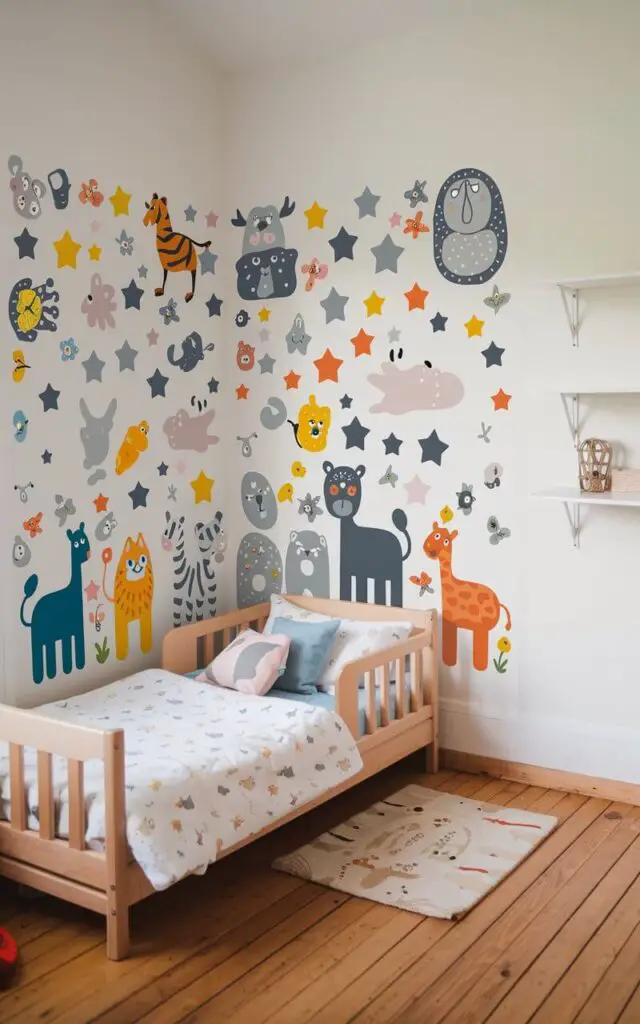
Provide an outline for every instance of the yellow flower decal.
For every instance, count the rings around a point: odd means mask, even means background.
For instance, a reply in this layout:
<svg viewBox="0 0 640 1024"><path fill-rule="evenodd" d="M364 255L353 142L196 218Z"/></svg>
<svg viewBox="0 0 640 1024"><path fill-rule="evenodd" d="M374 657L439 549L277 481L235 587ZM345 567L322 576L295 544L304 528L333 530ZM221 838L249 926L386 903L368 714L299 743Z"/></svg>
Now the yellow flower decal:
<svg viewBox="0 0 640 1024"><path fill-rule="evenodd" d="M497 643L497 649L502 653L507 654L511 652L512 648L511 642L509 640L506 636L502 636Z"/></svg>

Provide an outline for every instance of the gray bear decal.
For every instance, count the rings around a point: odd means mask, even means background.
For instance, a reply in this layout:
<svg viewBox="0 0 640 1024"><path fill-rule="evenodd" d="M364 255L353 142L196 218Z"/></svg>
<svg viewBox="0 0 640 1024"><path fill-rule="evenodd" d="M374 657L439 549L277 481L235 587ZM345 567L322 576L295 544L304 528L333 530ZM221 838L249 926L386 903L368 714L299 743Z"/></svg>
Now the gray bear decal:
<svg viewBox="0 0 640 1024"><path fill-rule="evenodd" d="M282 220L293 213L296 204L286 197L280 211L273 205L252 207L246 219L239 209L231 222L234 227L244 227L242 255L236 264L238 293L244 300L261 300L286 297L294 293L297 284L296 271L297 250L286 248Z"/></svg>

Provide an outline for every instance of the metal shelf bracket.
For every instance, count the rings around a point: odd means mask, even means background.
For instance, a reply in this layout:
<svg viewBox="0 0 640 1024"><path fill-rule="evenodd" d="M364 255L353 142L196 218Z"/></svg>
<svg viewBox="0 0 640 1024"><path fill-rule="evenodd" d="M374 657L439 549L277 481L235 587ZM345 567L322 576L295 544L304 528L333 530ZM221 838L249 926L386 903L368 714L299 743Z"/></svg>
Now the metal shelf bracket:
<svg viewBox="0 0 640 1024"><path fill-rule="evenodd" d="M558 286L561 294L572 339L573 346L577 348L579 344L580 320L580 289L560 284Z"/></svg>
<svg viewBox="0 0 640 1024"><path fill-rule="evenodd" d="M563 393L561 396L565 414L570 431L574 447L577 448L579 444L580 432L580 397L578 393L567 394Z"/></svg>
<svg viewBox="0 0 640 1024"><path fill-rule="evenodd" d="M581 527L580 516L580 505L576 503L572 503L564 502L563 505L568 519L574 548L579 549L580 545L580 531Z"/></svg>

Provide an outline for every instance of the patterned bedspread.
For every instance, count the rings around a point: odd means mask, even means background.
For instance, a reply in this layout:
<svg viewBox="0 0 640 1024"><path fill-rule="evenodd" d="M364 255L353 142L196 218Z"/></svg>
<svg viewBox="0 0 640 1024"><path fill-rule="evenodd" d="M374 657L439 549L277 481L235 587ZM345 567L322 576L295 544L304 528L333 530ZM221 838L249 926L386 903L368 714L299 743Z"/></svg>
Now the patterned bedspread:
<svg viewBox="0 0 640 1024"><path fill-rule="evenodd" d="M247 695L190 680L163 670L147 670L78 697L39 707L39 715L103 729L123 728L125 736L127 836L131 852L154 888L163 889L191 872L202 873L219 853L357 773L363 765L355 741L338 715L322 707ZM85 765L85 794L87 814L86 843L94 848L104 842L105 816L102 762L90 761ZM68 798L65 760L55 758L53 774L58 836L68 835ZM25 771L30 813L29 828L37 828L37 776L35 751L25 749ZM0 818L9 818L8 749L0 743Z"/></svg>

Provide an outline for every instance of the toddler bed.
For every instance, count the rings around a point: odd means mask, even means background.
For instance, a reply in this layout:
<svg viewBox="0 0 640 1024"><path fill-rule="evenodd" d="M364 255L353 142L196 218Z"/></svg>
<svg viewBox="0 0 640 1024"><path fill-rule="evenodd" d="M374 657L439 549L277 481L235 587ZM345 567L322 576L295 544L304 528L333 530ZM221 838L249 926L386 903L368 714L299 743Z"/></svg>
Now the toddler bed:
<svg viewBox="0 0 640 1024"><path fill-rule="evenodd" d="M244 628L263 629L270 605L264 604L177 629L164 638L161 670L149 670L81 696L27 712L0 705L0 819L0 849L0 874L103 914L107 921L107 955L111 960L126 957L129 946L129 906L238 848L419 749L427 747L429 768L437 770L437 689L436 614L329 600L288 596L299 607L346 620L410 621L414 626L408 639L345 665L336 681L335 694L247 696L184 678L205 665Z"/></svg>

